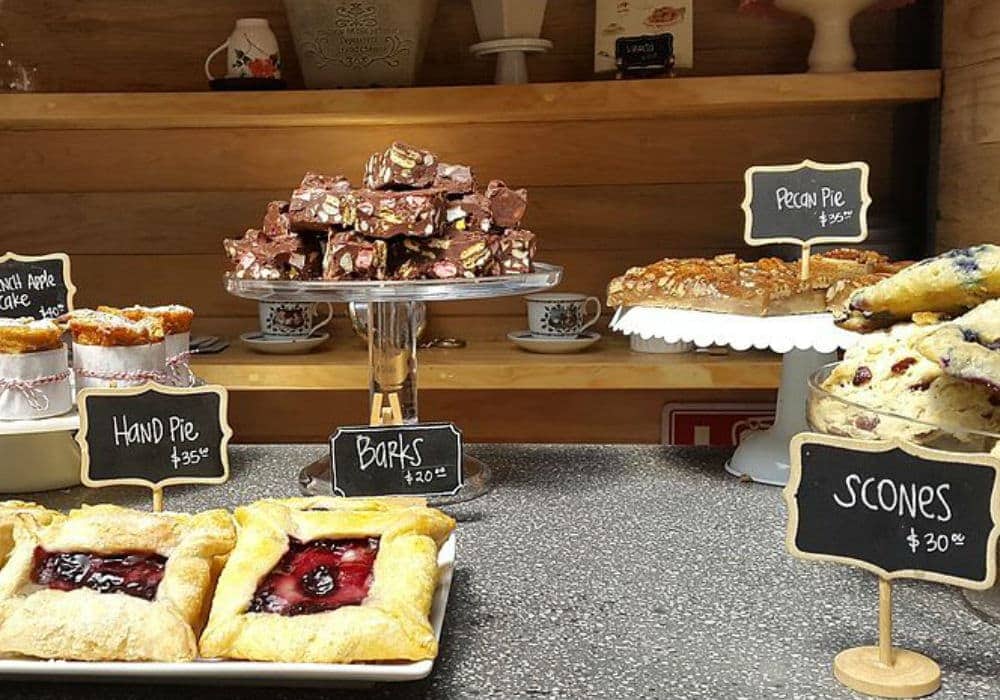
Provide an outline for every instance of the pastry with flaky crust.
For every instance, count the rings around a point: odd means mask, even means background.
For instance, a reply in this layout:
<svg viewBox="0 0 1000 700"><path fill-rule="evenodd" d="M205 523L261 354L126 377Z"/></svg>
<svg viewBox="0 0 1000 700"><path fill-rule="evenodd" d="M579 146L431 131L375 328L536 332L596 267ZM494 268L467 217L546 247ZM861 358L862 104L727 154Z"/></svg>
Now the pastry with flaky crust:
<svg viewBox="0 0 1000 700"><path fill-rule="evenodd" d="M236 510L239 532L237 543L221 575L200 647L203 656L266 661L338 663L366 661L411 661L435 658L438 643L428 618L438 577L438 550L454 529L454 520L438 511L400 499L309 498L259 502Z"/></svg>
<svg viewBox="0 0 1000 700"><path fill-rule="evenodd" d="M39 525L46 525L63 518L62 514L48 509L43 506L29 502L14 500L0 501L0 567L2 567L14 545L13 529L20 516L29 518Z"/></svg>
<svg viewBox="0 0 1000 700"><path fill-rule="evenodd" d="M102 505L74 511L44 527L25 515L17 515L13 529L15 545L4 568L0 572L0 653L55 659L141 661L192 661L197 655L197 629L211 589L214 558L227 554L236 537L230 514L218 509L195 515L141 512L110 505Z"/></svg>

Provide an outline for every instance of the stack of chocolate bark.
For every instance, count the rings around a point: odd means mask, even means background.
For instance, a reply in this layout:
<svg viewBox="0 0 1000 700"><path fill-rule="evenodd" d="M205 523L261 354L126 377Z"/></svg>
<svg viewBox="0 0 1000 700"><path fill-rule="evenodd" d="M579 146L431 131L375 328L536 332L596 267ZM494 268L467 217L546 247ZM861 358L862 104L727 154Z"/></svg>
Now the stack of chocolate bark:
<svg viewBox="0 0 1000 700"><path fill-rule="evenodd" d="M469 166L443 163L430 151L395 142L382 152L373 154L366 163L363 187L356 190L345 177L308 173L288 201L269 202L261 228L248 230L242 238L224 241L236 277L255 279L401 280L470 278L531 272L535 248L535 235L519 227L528 203L525 189L512 189L500 180L492 180L483 191L477 191L474 173Z"/></svg>

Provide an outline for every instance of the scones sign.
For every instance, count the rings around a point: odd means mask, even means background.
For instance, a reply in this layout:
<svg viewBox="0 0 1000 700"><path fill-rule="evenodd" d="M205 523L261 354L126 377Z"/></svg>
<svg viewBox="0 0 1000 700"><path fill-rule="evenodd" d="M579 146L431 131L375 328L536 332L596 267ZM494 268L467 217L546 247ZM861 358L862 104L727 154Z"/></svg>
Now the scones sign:
<svg viewBox="0 0 1000 700"><path fill-rule="evenodd" d="M90 388L80 392L77 398L81 424L76 439L81 448L81 481L88 486L135 485L149 487L153 492L154 510L162 510L162 489L167 486L182 484L213 484L225 482L229 477L228 442L233 434L227 420L228 394L222 386L177 388L147 383L137 387L102 389Z"/></svg>
<svg viewBox="0 0 1000 700"><path fill-rule="evenodd" d="M330 438L333 494L341 496L432 495L453 495L463 486L462 433L451 423L424 423L409 425L376 425L339 428Z"/></svg>
<svg viewBox="0 0 1000 700"><path fill-rule="evenodd" d="M834 673L842 683L860 692L893 697L925 695L941 684L938 664L925 656L891 646L891 579L912 578L976 589L992 588L997 576L997 542L1000 532L1000 461L988 455L972 455L932 450L908 443L863 441L802 432L791 443L791 475L783 494L789 510L787 546L793 557L841 563L869 570L880 577L880 642L878 647L859 647L841 652L834 661Z"/></svg>
<svg viewBox="0 0 1000 700"><path fill-rule="evenodd" d="M0 257L0 317L5 318L31 317L36 319L55 318L73 309L72 303L76 290L70 279L70 258L62 252L39 256L22 256L9 252Z"/></svg>

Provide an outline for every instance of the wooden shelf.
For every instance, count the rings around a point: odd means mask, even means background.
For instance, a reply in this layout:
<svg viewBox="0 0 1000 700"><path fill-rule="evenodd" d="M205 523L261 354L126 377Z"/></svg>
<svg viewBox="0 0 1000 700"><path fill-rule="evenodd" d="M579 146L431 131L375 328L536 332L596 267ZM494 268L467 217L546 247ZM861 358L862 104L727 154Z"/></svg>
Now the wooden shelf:
<svg viewBox="0 0 1000 700"><path fill-rule="evenodd" d="M588 352L566 355L542 355L523 352L505 341L470 340L467 348L456 350L431 349L419 351L419 376L421 389L472 390L530 390L535 389L576 390L643 389L666 390L735 389L777 389L780 376L780 357L771 353L754 351L717 356L700 353L676 355L654 355L630 352L625 337L605 337ZM217 355L195 356L193 370L205 380L235 390L356 390L368 387L367 354L358 340L340 338L309 355L273 356L250 352L237 339L229 349Z"/></svg>
<svg viewBox="0 0 1000 700"><path fill-rule="evenodd" d="M828 110L844 106L900 104L939 99L941 92L941 73L937 69L829 74L788 74L680 78L664 80L599 81L501 86L491 85L355 90L326 90L242 93L37 93L0 95L0 128L30 130L286 127L584 121L612 119L646 119L675 116Z"/></svg>

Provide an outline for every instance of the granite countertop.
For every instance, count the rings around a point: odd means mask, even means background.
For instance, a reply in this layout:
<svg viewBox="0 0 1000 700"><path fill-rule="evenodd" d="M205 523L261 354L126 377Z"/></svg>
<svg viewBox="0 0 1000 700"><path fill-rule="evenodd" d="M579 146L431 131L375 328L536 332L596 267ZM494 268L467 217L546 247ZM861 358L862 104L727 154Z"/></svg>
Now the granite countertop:
<svg viewBox="0 0 1000 700"><path fill-rule="evenodd" d="M784 550L785 509L778 489L742 482L722 473L725 451L658 447L478 445L468 449L494 468L496 487L486 497L447 509L459 519L457 562L438 663L428 680L402 685L376 685L364 690L216 688L0 683L0 695L6 700L58 698L217 698L223 695L276 700L310 697L441 698L477 697L654 698L860 698L837 683L830 672L834 654L852 646L875 643L877 632L877 579L855 568L793 560ZM897 582L894 643L928 654L942 666L943 686L935 698L1000 697L1000 629L972 614L957 589L929 583ZM231 482L219 487L182 487L166 490L166 508L183 509L237 505L260 497L297 495L297 470L323 453L322 446L235 446ZM79 489L36 496L49 506L65 508L84 500L106 500L145 507L149 496L137 489L114 488L97 493Z"/></svg>

